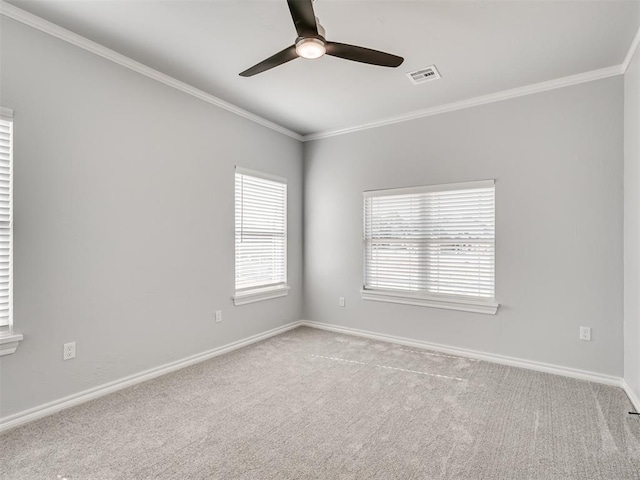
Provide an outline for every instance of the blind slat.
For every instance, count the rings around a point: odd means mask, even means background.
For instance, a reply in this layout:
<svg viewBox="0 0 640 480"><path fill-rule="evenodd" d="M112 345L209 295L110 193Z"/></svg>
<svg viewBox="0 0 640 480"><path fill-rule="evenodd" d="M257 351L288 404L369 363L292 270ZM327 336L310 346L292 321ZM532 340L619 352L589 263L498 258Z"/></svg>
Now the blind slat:
<svg viewBox="0 0 640 480"><path fill-rule="evenodd" d="M376 196L376 192L367 192L364 198L364 288L398 290L488 298L494 298L495 268L495 188L477 188L438 191L431 186L427 192L394 194L388 190Z"/></svg>
<svg viewBox="0 0 640 480"><path fill-rule="evenodd" d="M12 324L11 278L11 265L12 237L11 233L12 225L12 150L13 122L1 117L0 122L0 327L5 327Z"/></svg>
<svg viewBox="0 0 640 480"><path fill-rule="evenodd" d="M286 284L286 240L287 236L286 215L287 184L273 180L236 172L235 177L235 284L236 292L252 288L282 285Z"/></svg>

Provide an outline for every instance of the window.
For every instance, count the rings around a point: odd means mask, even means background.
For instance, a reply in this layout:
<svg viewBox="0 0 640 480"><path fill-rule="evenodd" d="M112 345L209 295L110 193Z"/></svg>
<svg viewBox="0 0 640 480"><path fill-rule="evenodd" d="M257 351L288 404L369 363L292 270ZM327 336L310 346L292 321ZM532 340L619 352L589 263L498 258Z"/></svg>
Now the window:
<svg viewBox="0 0 640 480"><path fill-rule="evenodd" d="M362 293L364 299L375 300L495 314L498 306L494 300L495 213L493 180L476 182L364 192L364 283Z"/></svg>
<svg viewBox="0 0 640 480"><path fill-rule="evenodd" d="M12 325L11 298L11 287L12 215L12 183L11 179L12 163L12 132L13 122L11 117L3 113L0 117L0 326L9 331Z"/></svg>
<svg viewBox="0 0 640 480"><path fill-rule="evenodd" d="M285 179L257 172L237 168L235 175L235 289L234 304L238 305L283 296L288 294L286 253L287 249L287 187Z"/></svg>
<svg viewBox="0 0 640 480"><path fill-rule="evenodd" d="M13 221L12 203L13 193L12 181L13 159L13 111L0 107L0 356L14 353L23 337L19 334L13 334L12 299L12 261Z"/></svg>

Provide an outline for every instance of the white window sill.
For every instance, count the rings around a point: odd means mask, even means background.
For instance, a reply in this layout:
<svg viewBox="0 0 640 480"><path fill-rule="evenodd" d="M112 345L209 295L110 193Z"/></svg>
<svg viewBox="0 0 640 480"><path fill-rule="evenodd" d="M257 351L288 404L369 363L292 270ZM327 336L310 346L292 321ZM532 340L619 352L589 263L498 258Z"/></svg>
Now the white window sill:
<svg viewBox="0 0 640 480"><path fill-rule="evenodd" d="M23 340L23 334L7 333L0 333L0 356L9 355L15 353L18 347L19 343Z"/></svg>
<svg viewBox="0 0 640 480"><path fill-rule="evenodd" d="M287 296L291 287L285 285L276 287L260 288L253 289L236 293L233 297L234 305L238 306L261 301Z"/></svg>
<svg viewBox="0 0 640 480"><path fill-rule="evenodd" d="M454 310L494 315L497 313L499 304L489 300L471 299L456 297L444 297L426 295L417 293L385 290L380 290L362 289L361 293L363 300L368 300L413 305Z"/></svg>

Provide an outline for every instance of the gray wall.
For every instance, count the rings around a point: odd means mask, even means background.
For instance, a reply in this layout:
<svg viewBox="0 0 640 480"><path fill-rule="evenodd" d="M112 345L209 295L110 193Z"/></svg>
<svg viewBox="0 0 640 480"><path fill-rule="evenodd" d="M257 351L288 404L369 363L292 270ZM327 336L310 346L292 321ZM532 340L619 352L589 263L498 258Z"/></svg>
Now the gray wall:
<svg viewBox="0 0 640 480"><path fill-rule="evenodd" d="M624 309L624 378L635 394L636 398L640 398L640 134L640 50L637 50L625 75L625 127L624 150Z"/></svg>
<svg viewBox="0 0 640 480"><path fill-rule="evenodd" d="M305 319L620 376L623 370L623 265L622 261L623 199L623 77L617 77L454 112L312 142L305 145ZM359 293L362 282L362 190L478 180L496 178L497 254L496 291L501 308L495 316L361 300ZM592 342L578 340L580 325L592 327ZM338 307L338 296L346 296L346 308Z"/></svg>
<svg viewBox="0 0 640 480"><path fill-rule="evenodd" d="M54 38L2 17L0 105L15 109L15 327L25 337L16 354L0 358L2 417L300 319L302 294L302 148L300 142L219 109ZM289 181L289 278L292 289L288 297L237 307L231 305L234 288L234 168L236 164L286 177ZM62 344L77 341L77 359L62 362ZM223 323L214 324L214 310L223 309Z"/></svg>
<svg viewBox="0 0 640 480"><path fill-rule="evenodd" d="M5 416L302 318L616 375L623 373L623 264L622 260L623 102L626 118L626 227L625 379L640 392L639 225L640 150L638 146L638 54L625 80L619 77L310 143L305 146L305 198L302 194L302 145L296 141L193 98L42 33L1 17L0 105L15 109L15 329L26 336L16 354L0 358L0 416ZM368 189L464 181L495 178L497 193L497 296L502 308L493 316L361 301L361 191ZM233 304L233 168L236 164L289 178L289 277L292 290L288 297L234 308ZM66 363L61 360L63 342L77 341L78 357ZM578 341L579 325L593 327L593 342ZM305 275L302 279L302 208L305 202ZM223 309L224 322L215 325L212 312ZM338 307L338 295L347 297L347 308ZM304 279L306 312L301 310Z"/></svg>

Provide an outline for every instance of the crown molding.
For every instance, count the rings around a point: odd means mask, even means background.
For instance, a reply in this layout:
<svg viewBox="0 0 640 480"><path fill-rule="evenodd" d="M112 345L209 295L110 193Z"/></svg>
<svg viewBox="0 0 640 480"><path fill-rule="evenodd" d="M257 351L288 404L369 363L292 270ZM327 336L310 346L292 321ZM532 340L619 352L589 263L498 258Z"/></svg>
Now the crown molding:
<svg viewBox="0 0 640 480"><path fill-rule="evenodd" d="M263 126L300 141L304 138L297 133L203 91L114 51L33 14L0 0L0 14L14 20L83 49L173 88Z"/></svg>
<svg viewBox="0 0 640 480"><path fill-rule="evenodd" d="M305 142L347 134L408 121L528 95L625 74L627 69L640 42L640 28L636 33L622 64L547 81L485 95L447 104L414 111L406 114L347 128L302 135L214 96L112 50L19 8L0 0L0 14L67 42L136 72L211 104L299 141Z"/></svg>
<svg viewBox="0 0 640 480"><path fill-rule="evenodd" d="M623 61L622 65L623 73L626 73L634 55L640 43L640 27L634 37L627 53Z"/></svg>
<svg viewBox="0 0 640 480"><path fill-rule="evenodd" d="M542 92L615 76L623 74L624 70L622 64L538 83L451 103L415 111L402 115L354 127L305 135L303 141L310 141L337 136L408 121L468 108Z"/></svg>

